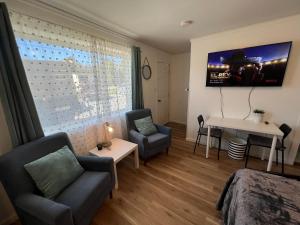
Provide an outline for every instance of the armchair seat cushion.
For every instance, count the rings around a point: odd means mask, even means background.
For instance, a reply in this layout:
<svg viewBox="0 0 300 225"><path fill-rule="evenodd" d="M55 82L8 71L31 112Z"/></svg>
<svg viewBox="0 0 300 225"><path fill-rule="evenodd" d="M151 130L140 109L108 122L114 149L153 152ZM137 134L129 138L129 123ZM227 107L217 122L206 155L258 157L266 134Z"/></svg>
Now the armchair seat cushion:
<svg viewBox="0 0 300 225"><path fill-rule="evenodd" d="M151 148L153 148L161 146L165 144L168 144L169 140L169 136L165 134L160 133L157 133L153 134L147 137L148 138L148 142Z"/></svg>
<svg viewBox="0 0 300 225"><path fill-rule="evenodd" d="M74 224L89 224L91 221L83 221L90 217L88 215L95 212L91 212L92 209L96 209L99 207L111 190L111 175L107 172L98 172L86 171L74 182L69 186L60 194L56 197L55 201L61 203L70 207L72 211L73 216Z"/></svg>

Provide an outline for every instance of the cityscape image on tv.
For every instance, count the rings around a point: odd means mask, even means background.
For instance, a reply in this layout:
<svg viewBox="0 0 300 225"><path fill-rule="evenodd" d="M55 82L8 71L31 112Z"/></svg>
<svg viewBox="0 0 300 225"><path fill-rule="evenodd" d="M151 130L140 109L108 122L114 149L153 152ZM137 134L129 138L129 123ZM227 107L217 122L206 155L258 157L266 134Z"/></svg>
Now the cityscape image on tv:
<svg viewBox="0 0 300 225"><path fill-rule="evenodd" d="M207 75L206 86L281 86L282 84L292 43L293 42L283 42L285 43L280 43L232 50L209 53L208 56Z"/></svg>

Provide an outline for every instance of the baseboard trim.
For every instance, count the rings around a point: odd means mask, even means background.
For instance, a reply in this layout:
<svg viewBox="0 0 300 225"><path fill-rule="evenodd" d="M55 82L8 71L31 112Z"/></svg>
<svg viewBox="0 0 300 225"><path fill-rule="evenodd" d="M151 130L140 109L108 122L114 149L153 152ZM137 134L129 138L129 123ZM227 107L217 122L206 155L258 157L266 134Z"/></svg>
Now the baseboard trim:
<svg viewBox="0 0 300 225"><path fill-rule="evenodd" d="M296 160L293 165L298 166L300 166L300 162L296 162Z"/></svg>
<svg viewBox="0 0 300 225"><path fill-rule="evenodd" d="M185 125L186 127L187 123L185 122L173 120L170 120L169 123L175 123L183 125Z"/></svg>
<svg viewBox="0 0 300 225"><path fill-rule="evenodd" d="M4 220L2 221L0 221L0 225L10 225L18 220L18 217L14 214L12 215L11 215Z"/></svg>
<svg viewBox="0 0 300 225"><path fill-rule="evenodd" d="M196 141L196 139L188 137L187 136L185 140L191 142L195 143ZM259 153L259 155L255 154L251 153L253 154L250 154L251 157L258 158L258 159L262 157L261 156ZM287 165L293 165L293 164L287 161L286 160L284 164ZM281 162L281 157L279 154L279 162ZM265 161L269 160L268 159L268 157L265 157ZM199 144L206 145L206 141L205 143L201 143ZM222 150L229 151L226 149L222 148ZM299 161L298 163L293 163L296 164L300 165ZM275 157L273 160L274 163L275 159Z"/></svg>
<svg viewBox="0 0 300 225"><path fill-rule="evenodd" d="M196 142L196 139L187 137L186 138L185 140L191 142Z"/></svg>

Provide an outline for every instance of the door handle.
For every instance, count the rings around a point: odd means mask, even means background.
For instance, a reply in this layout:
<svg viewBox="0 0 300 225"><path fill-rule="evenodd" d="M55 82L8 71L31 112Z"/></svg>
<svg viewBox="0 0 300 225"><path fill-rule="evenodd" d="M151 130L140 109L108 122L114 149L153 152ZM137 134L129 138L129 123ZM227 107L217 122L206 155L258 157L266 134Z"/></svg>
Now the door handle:
<svg viewBox="0 0 300 225"><path fill-rule="evenodd" d="M158 99L158 102L162 102L162 100Z"/></svg>

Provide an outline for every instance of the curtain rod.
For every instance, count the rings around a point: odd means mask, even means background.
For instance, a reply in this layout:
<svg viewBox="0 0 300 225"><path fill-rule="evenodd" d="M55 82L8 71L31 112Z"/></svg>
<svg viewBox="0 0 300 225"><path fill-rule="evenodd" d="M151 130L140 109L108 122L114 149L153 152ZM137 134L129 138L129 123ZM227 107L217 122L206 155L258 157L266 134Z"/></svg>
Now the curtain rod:
<svg viewBox="0 0 300 225"><path fill-rule="evenodd" d="M45 9L53 13L57 13L61 16L65 17L74 22L78 22L90 27L96 29L109 35L115 36L115 37L130 41L135 41L135 39L134 38L130 36L114 30L107 27L101 25L95 22L73 13L57 7L45 2L41 0L26 0L28 1L17 0L17 1L27 5L41 8Z"/></svg>

